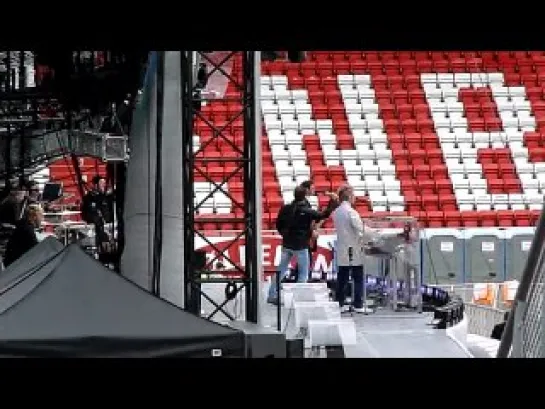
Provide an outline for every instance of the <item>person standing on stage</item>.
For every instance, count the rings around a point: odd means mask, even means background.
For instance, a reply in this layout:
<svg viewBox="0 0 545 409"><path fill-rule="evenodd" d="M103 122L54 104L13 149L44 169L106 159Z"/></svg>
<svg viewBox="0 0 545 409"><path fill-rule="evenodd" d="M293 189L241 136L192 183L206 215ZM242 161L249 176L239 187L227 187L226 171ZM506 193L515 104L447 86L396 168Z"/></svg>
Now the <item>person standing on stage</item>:
<svg viewBox="0 0 545 409"><path fill-rule="evenodd" d="M38 203L39 193L39 189L36 183L32 181L26 181L21 184L19 188L12 190L8 187L7 190L7 194L0 204L0 222L12 225L14 226L18 220L22 218L26 210L29 205Z"/></svg>
<svg viewBox="0 0 545 409"><path fill-rule="evenodd" d="M309 280L312 279L312 269L313 255L318 249L318 238L319 236L318 231L322 226L326 219L321 220L316 222L311 223L311 228L309 244ZM308 180L301 183L300 186L306 189L306 202L309 208L313 208L312 207L308 199L311 195L312 196L316 195L314 184L312 180ZM325 195L329 196L331 200L334 195L335 199L337 196L329 192L325 192ZM320 276L320 281L322 278Z"/></svg>
<svg viewBox="0 0 545 409"><path fill-rule="evenodd" d="M25 210L23 217L16 222L16 227L7 244L3 262L4 266L7 267L39 243L36 235L36 229L39 229L43 220L43 212L40 206L31 203Z"/></svg>
<svg viewBox="0 0 545 409"><path fill-rule="evenodd" d="M105 224L113 222L114 204L114 200L113 193L106 191L106 181L104 177L97 175L93 178L93 184L92 189L87 192L83 198L81 205L81 211L82 219L87 223L94 225L95 229L95 239L100 261L106 260L107 255L110 251L110 246L111 240L105 229Z"/></svg>
<svg viewBox="0 0 545 409"><path fill-rule="evenodd" d="M336 249L337 265L337 275L336 300L339 304L341 308L341 312L346 312L349 308L345 305L346 299L346 290L351 273L353 278L354 292L354 298L352 301L354 311L361 313L366 312L363 303L364 275L363 269L364 257L364 225L358 213L353 207L355 200L353 188L349 186L345 186L340 188L338 193L340 204L338 208L333 212L332 217L337 236L337 245Z"/></svg>
<svg viewBox="0 0 545 409"><path fill-rule="evenodd" d="M296 186L294 193L294 199L292 203L285 205L281 208L277 218L276 227L282 238L282 242L281 257L277 272L272 281L270 287L267 301L272 304L278 304L277 281L282 279L286 273L291 260L295 255L299 267L297 281L306 283L309 269L309 242L312 222L323 220L330 216L337 203L337 199L335 195L331 195L331 199L327 207L322 211L315 210L310 207L306 198L307 190L301 186Z"/></svg>

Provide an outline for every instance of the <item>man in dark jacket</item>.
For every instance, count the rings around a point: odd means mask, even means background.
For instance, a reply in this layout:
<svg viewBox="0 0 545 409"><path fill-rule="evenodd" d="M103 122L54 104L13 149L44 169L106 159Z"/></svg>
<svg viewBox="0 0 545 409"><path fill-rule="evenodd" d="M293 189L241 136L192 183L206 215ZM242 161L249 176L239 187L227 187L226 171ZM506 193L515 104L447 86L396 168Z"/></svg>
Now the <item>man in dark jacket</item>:
<svg viewBox="0 0 545 409"><path fill-rule="evenodd" d="M105 224L113 222L113 205L114 201L112 193L106 192L106 182L104 178L98 175L93 178L93 188L87 192L83 198L81 208L82 219L86 222L95 226L95 236L96 246L98 250L100 261L104 260L109 246L110 240L105 230Z"/></svg>
<svg viewBox="0 0 545 409"><path fill-rule="evenodd" d="M317 235L316 230L320 227L319 223L313 222L311 225L311 237L309 241L309 246L308 250L309 254L309 279L313 278L312 277L312 268L313 254L317 249ZM305 200L306 204L309 208L313 208L312 207L308 198L316 194L312 180L308 180L301 183L300 186L306 189L306 195ZM299 265L297 265L297 273L298 275ZM320 223L324 222L322 220Z"/></svg>
<svg viewBox="0 0 545 409"><path fill-rule="evenodd" d="M311 180L306 180L300 184L300 186L306 189L306 194L305 201L308 207L312 207L308 199L309 196L312 196L316 194L314 187L313 181Z"/></svg>
<svg viewBox="0 0 545 409"><path fill-rule="evenodd" d="M0 204L0 222L4 224L15 225L17 221L21 218L21 213L22 205L24 198L24 193L20 190L11 190L8 194Z"/></svg>
<svg viewBox="0 0 545 409"><path fill-rule="evenodd" d="M309 207L306 198L307 190L301 186L297 186L294 192L294 199L292 203L285 205L281 208L277 218L276 227L282 238L282 243L281 258L276 275L272 280L268 296L268 302L274 304L279 302L278 298L276 281L281 279L286 273L292 257L296 256L299 267L298 282L307 282L309 267L309 242L312 222L323 220L330 216L336 205L337 201L333 198L329 203L326 209L322 211L317 211Z"/></svg>
<svg viewBox="0 0 545 409"><path fill-rule="evenodd" d="M6 250L3 261L5 268L11 264L37 244L38 242L35 229L39 228L43 220L43 212L39 206L33 204L28 206L24 216L20 220L16 222L16 227L7 244Z"/></svg>
<svg viewBox="0 0 545 409"><path fill-rule="evenodd" d="M38 203L39 193L39 189L36 183L32 181L25 181L19 188L13 189L7 188L5 194L4 192L5 197L0 204L0 223L15 225L17 221L21 219L26 210L29 205Z"/></svg>
<svg viewBox="0 0 545 409"><path fill-rule="evenodd" d="M92 184L93 183L91 190L88 191L83 198L81 206L82 217L84 221L90 224L102 224L112 222L113 201L112 194L107 192L106 191L106 182L104 178L98 175L93 178Z"/></svg>

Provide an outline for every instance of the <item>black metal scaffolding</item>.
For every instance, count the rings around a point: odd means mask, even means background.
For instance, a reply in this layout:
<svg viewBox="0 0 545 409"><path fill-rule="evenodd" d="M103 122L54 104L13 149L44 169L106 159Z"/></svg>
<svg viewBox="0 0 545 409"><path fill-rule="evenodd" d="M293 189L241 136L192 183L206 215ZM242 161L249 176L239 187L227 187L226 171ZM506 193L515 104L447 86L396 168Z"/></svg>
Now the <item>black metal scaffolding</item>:
<svg viewBox="0 0 545 409"><path fill-rule="evenodd" d="M184 224L185 229L184 256L185 309L199 315L201 296L214 305L215 309L207 318L211 318L220 311L230 319L235 319L224 308L240 291L245 293L246 321L258 322L260 256L258 252L260 236L260 180L261 172L258 143L260 143L258 102L259 94L259 51L233 51L220 61L214 61L204 52L197 52L197 57L208 64L208 76L223 75L234 90L239 91L239 97L233 92L228 93L222 98L214 98L213 101L231 101L240 106L240 112L230 111L226 122L218 126L201 113L199 107L207 98L199 93L195 74L194 55L192 51L182 51L181 63L182 83L182 115L184 164L183 182ZM217 247L199 227L199 220L195 213L216 192L221 192L231 199L234 217L230 219L207 217L206 222L223 222L243 224L242 228L230 242ZM208 260L205 267L198 265L195 249L195 237L200 237L216 254L213 260ZM226 283L225 300L219 303L208 296L201 286L202 283ZM212 137L206 139L198 149L194 149L194 124L196 120L202 121L211 132ZM195 203L195 176L200 176L212 184L213 189L205 198ZM222 180L212 180L205 170L207 163L220 163L234 170L223 174ZM238 276L215 278L222 271L214 271L214 262L220 258L233 265ZM228 182L242 173L243 184L243 201L239 201L226 189ZM205 148L218 142L237 155L214 157L202 154ZM244 240L246 249L244 259L239 264L229 257L228 251L238 240ZM242 79L227 70L227 63L238 56L242 57ZM229 129L231 125L241 118L243 122L242 147Z"/></svg>
<svg viewBox="0 0 545 409"><path fill-rule="evenodd" d="M5 185L11 185L14 168L18 169L19 185L23 185L25 177L25 165L28 161L27 136L27 128L36 127L38 122L35 100L26 90L26 79L25 51L3 51L2 72L0 79L0 126L6 130L2 132L3 142L2 150L3 163L0 167L0 171L3 175ZM15 156L12 144L17 147ZM18 81L16 81L16 69L18 73ZM16 160L17 166L13 165Z"/></svg>

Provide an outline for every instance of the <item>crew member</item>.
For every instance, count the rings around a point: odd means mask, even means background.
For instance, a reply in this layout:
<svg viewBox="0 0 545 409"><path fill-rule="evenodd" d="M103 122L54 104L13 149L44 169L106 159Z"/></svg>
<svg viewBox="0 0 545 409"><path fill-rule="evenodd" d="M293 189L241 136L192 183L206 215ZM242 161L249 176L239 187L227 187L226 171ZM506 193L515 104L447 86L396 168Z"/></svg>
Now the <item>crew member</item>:
<svg viewBox="0 0 545 409"><path fill-rule="evenodd" d="M354 296L352 303L354 311L362 313L366 310L363 305L364 273L363 275L364 251L364 225L358 213L353 207L355 200L353 188L349 186L343 186L339 191L339 197L340 205L335 211L332 216L337 236L337 246L336 250L337 264L337 287L335 292L337 301L341 308L342 313L350 309L345 305L346 299L347 287L351 273L353 278Z"/></svg>
<svg viewBox="0 0 545 409"><path fill-rule="evenodd" d="M405 223L403 228L403 232L399 234L399 237L403 238L406 244L410 244L414 242L416 240L416 236L410 223Z"/></svg>
<svg viewBox="0 0 545 409"><path fill-rule="evenodd" d="M202 89L198 86L194 88L193 95L193 108L195 112L200 112L202 108Z"/></svg>
<svg viewBox="0 0 545 409"><path fill-rule="evenodd" d="M207 65L203 62L199 63L199 68L197 72L197 86L201 89L205 89L207 85L208 81Z"/></svg>
<svg viewBox="0 0 545 409"><path fill-rule="evenodd" d="M82 219L86 222L95 226L95 234L96 246L99 254L99 258L102 262L106 254L111 252L109 248L110 242L109 237L104 228L106 223L113 223L113 197L112 193L106 191L106 182L104 178L98 175L93 178L93 188L86 193L82 200L81 209Z"/></svg>
<svg viewBox="0 0 545 409"><path fill-rule="evenodd" d="M317 237L318 239L317 231L317 227L318 229L317 223L313 222L311 225L311 236L309 242L309 273L308 271L309 277L309 281L312 277L312 268L313 254L317 249ZM309 208L313 208L312 207L308 198L313 195L315 195L315 191L313 181L308 180L301 183L300 186L306 189L306 195L305 200L306 204ZM297 264L297 270L299 267Z"/></svg>
<svg viewBox="0 0 545 409"><path fill-rule="evenodd" d="M6 250L3 261L5 268L23 255L38 243L38 241L35 230L39 228L43 220L43 213L42 208L35 204L30 204L26 210L22 218L16 222L16 227L7 244Z"/></svg>
<svg viewBox="0 0 545 409"><path fill-rule="evenodd" d="M311 226L311 233L309 243L309 280L312 279L312 269L313 253L317 252L318 246L318 229L320 229L322 225L325 220L322 220L318 222L313 222ZM308 180L301 183L300 186L306 189L306 198L305 200L309 208L313 208L312 207L308 199L311 195L312 196L316 195L314 184L312 180Z"/></svg>
<svg viewBox="0 0 545 409"><path fill-rule="evenodd" d="M34 204L38 204L40 199L40 191L38 186L36 182L32 181L25 181L23 184L23 189L24 195L23 200L21 206L21 215L26 211L27 206Z"/></svg>
<svg viewBox="0 0 545 409"><path fill-rule="evenodd" d="M20 189L16 189L7 191L7 195L0 204L0 219L1 223L10 225L14 226L20 218L21 214L21 207L24 197L24 191Z"/></svg>
<svg viewBox="0 0 545 409"><path fill-rule="evenodd" d="M39 197L39 190L36 182L23 182L19 188L12 190L8 188L7 195L4 200L0 203L0 222L6 224L15 225L17 221L21 219L27 208L30 204L37 204Z"/></svg>
<svg viewBox="0 0 545 409"><path fill-rule="evenodd" d="M276 280L281 280L286 273L291 259L296 256L299 267L297 282L307 282L309 267L309 241L312 222L326 219L334 209L337 203L336 196L332 195L331 199L326 209L322 211L317 211L309 207L306 197L307 191L303 186L297 186L294 191L294 199L292 203L285 205L281 208L277 218L276 227L282 238L282 246L280 263L276 274L271 283L268 296L268 302L274 304L278 304L278 298Z"/></svg>

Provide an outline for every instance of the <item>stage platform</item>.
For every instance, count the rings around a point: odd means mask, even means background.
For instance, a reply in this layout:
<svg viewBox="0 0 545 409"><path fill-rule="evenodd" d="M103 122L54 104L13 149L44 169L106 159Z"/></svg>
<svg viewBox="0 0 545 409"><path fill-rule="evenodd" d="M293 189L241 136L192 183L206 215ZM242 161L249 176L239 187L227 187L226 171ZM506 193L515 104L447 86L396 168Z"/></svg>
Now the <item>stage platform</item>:
<svg viewBox="0 0 545 409"><path fill-rule="evenodd" d="M343 317L352 317L356 325L357 339L357 345L348 345L344 347L345 358L469 358L466 352L454 341L446 335L446 331L434 329L429 325L432 319L430 313L398 312L378 309L374 314L367 315L359 314L343 314ZM293 338L297 336L299 331L295 326L294 312L282 307L282 328L288 338ZM263 302L262 307L262 325L276 328L276 307ZM209 284L205 287L208 295L217 301L222 302L224 289L222 285ZM227 305L228 311L239 318L244 316L243 311L244 303L242 295L236 302L232 301ZM209 314L213 309L209 303L203 303L203 310ZM221 315L217 315L216 320L220 322L226 322L227 318ZM266 286L262 291L266 291Z"/></svg>

